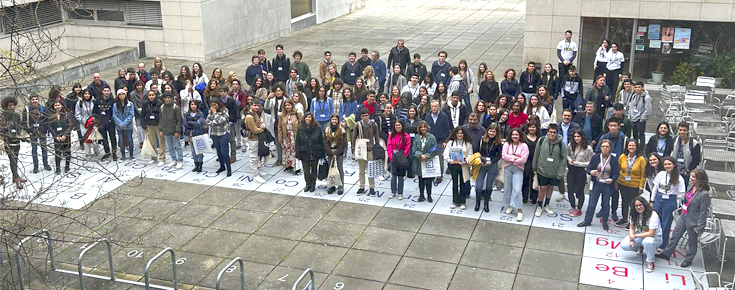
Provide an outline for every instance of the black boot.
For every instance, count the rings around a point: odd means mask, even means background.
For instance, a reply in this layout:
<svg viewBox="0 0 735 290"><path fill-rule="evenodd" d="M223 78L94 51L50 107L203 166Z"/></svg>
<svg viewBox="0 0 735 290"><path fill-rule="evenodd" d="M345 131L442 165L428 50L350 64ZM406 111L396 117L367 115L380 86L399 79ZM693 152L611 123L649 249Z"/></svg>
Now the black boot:
<svg viewBox="0 0 735 290"><path fill-rule="evenodd" d="M198 172L199 164L199 162L194 162L195 166L191 171L194 172Z"/></svg>
<svg viewBox="0 0 735 290"><path fill-rule="evenodd" d="M433 200L430 193L427 193L427 199L429 203L433 203Z"/></svg>
<svg viewBox="0 0 735 290"><path fill-rule="evenodd" d="M420 195L417 201L418 202L422 202L426 200L426 199L423 192L420 192Z"/></svg>
<svg viewBox="0 0 735 290"><path fill-rule="evenodd" d="M215 172L218 174L225 171L226 170L225 167L221 167Z"/></svg>
<svg viewBox="0 0 735 290"><path fill-rule="evenodd" d="M487 202L492 200L491 196L492 192L493 191L489 189L484 191L483 196L487 197L486 198L486 202Z"/></svg>
<svg viewBox="0 0 735 290"><path fill-rule="evenodd" d="M199 162L198 168L197 172L202 172L203 162Z"/></svg>
<svg viewBox="0 0 735 290"><path fill-rule="evenodd" d="M481 201L481 197L478 195L476 198L476 203L475 208L474 208L477 213L480 209Z"/></svg>
<svg viewBox="0 0 735 290"><path fill-rule="evenodd" d="M486 199L484 201L484 212L488 213L490 211L489 206L489 201L490 200Z"/></svg>

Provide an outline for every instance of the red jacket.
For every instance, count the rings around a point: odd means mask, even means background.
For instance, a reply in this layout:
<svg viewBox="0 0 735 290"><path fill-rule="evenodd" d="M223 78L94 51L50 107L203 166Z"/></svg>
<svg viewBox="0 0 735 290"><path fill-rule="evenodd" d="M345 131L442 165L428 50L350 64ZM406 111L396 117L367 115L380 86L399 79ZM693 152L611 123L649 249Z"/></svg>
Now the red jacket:
<svg viewBox="0 0 735 290"><path fill-rule="evenodd" d="M508 122L511 128L517 128L523 126L528 120L528 116L527 114L523 112L519 112L518 116L513 116L515 115L511 112L509 115Z"/></svg>

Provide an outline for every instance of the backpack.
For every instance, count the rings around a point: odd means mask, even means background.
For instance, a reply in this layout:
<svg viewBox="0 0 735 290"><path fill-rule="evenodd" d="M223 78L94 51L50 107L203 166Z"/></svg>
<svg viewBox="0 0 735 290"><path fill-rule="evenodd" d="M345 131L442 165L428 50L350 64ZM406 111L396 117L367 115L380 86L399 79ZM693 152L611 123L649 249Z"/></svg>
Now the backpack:
<svg viewBox="0 0 735 290"><path fill-rule="evenodd" d="M464 82L463 81L459 81L459 86L458 90L460 95L460 100L466 100L470 98L469 96L468 89ZM469 107L471 105L469 104L464 104Z"/></svg>

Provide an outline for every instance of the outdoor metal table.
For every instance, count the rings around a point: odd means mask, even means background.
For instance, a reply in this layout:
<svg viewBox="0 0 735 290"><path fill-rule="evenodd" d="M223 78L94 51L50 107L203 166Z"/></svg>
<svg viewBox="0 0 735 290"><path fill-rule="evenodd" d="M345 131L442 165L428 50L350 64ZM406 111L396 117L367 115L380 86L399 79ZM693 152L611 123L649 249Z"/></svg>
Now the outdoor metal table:
<svg viewBox="0 0 735 290"><path fill-rule="evenodd" d="M735 218L735 201L731 200L723 199L717 199L713 198L711 204L711 209L714 214L717 215L723 216L727 218Z"/></svg>
<svg viewBox="0 0 735 290"><path fill-rule="evenodd" d="M719 149L712 149L704 148L703 151L703 159L706 161L725 162L725 170L729 172L729 163L735 163L735 151L731 151ZM703 169L705 169L706 162L703 163Z"/></svg>
<svg viewBox="0 0 735 290"><path fill-rule="evenodd" d="M718 108L712 105L704 103L686 103L685 105L690 111L694 111L704 113L714 113L718 111Z"/></svg>
<svg viewBox="0 0 735 290"><path fill-rule="evenodd" d="M720 115L716 114L700 113L692 113L690 115L693 121L698 123L699 124L701 123L712 124L716 125L721 123L722 119Z"/></svg>
<svg viewBox="0 0 735 290"><path fill-rule="evenodd" d="M694 130L697 135L702 139L709 139L708 137L712 138L713 139L725 139L728 133L725 129L720 126L697 126L695 130Z"/></svg>
<svg viewBox="0 0 735 290"><path fill-rule="evenodd" d="M735 220L721 220L721 225L723 237L724 237L723 252L721 260L721 264L720 273L722 273L724 265L726 249L727 242L729 238L735 238Z"/></svg>
<svg viewBox="0 0 735 290"><path fill-rule="evenodd" d="M735 173L720 171L708 171L709 182L712 184L728 186L735 186Z"/></svg>

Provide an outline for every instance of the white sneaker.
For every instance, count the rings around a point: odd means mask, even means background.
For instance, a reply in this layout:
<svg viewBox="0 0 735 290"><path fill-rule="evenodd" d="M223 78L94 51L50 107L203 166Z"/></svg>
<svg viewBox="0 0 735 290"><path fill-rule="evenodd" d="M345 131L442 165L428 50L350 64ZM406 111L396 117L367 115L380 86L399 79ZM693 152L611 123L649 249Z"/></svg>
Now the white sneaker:
<svg viewBox="0 0 735 290"><path fill-rule="evenodd" d="M466 205L465 204L461 204L459 208L462 210L465 210L466 209Z"/></svg>
<svg viewBox="0 0 735 290"><path fill-rule="evenodd" d="M505 209L505 213L507 214L511 214L513 211L513 207L509 206Z"/></svg>
<svg viewBox="0 0 735 290"><path fill-rule="evenodd" d="M256 182L261 183L265 183L266 181L262 178L260 176L256 176L254 179Z"/></svg>
<svg viewBox="0 0 735 290"><path fill-rule="evenodd" d="M262 171L260 171L259 174L260 177L266 177L268 174Z"/></svg>
<svg viewBox="0 0 735 290"><path fill-rule="evenodd" d="M158 163L158 167L162 167L166 164L162 161Z"/></svg>
<svg viewBox="0 0 735 290"><path fill-rule="evenodd" d="M457 207L457 205L453 203L450 205L450 209L456 209Z"/></svg>
<svg viewBox="0 0 735 290"><path fill-rule="evenodd" d="M564 195L560 193L556 198L556 202L562 202L565 198L565 196Z"/></svg>
<svg viewBox="0 0 735 290"><path fill-rule="evenodd" d="M538 207L537 205L535 212L535 216L538 217L540 217L542 215L543 211L542 207Z"/></svg>
<svg viewBox="0 0 735 290"><path fill-rule="evenodd" d="M403 195L401 194L399 194L397 198L399 200L403 200Z"/></svg>
<svg viewBox="0 0 735 290"><path fill-rule="evenodd" d="M381 181L385 181L387 179L382 175L381 175L377 178Z"/></svg>
<svg viewBox="0 0 735 290"><path fill-rule="evenodd" d="M177 164L177 162L175 161L170 162L172 163L167 164L167 167L175 167Z"/></svg>
<svg viewBox="0 0 735 290"><path fill-rule="evenodd" d="M392 199L397 195L392 193L391 193L388 198L391 199Z"/></svg>
<svg viewBox="0 0 735 290"><path fill-rule="evenodd" d="M544 207L544 211L545 210L547 214L552 215L555 213L554 211L550 209L548 205Z"/></svg>
<svg viewBox="0 0 735 290"><path fill-rule="evenodd" d="M182 169L183 165L183 162L178 162L176 165L176 169Z"/></svg>
<svg viewBox="0 0 735 290"><path fill-rule="evenodd" d="M149 160L147 164L150 165L154 164L156 162L153 160Z"/></svg>
<svg viewBox="0 0 735 290"><path fill-rule="evenodd" d="M520 211L517 215L517 219L515 219L519 222L521 222L523 219L523 215Z"/></svg>

